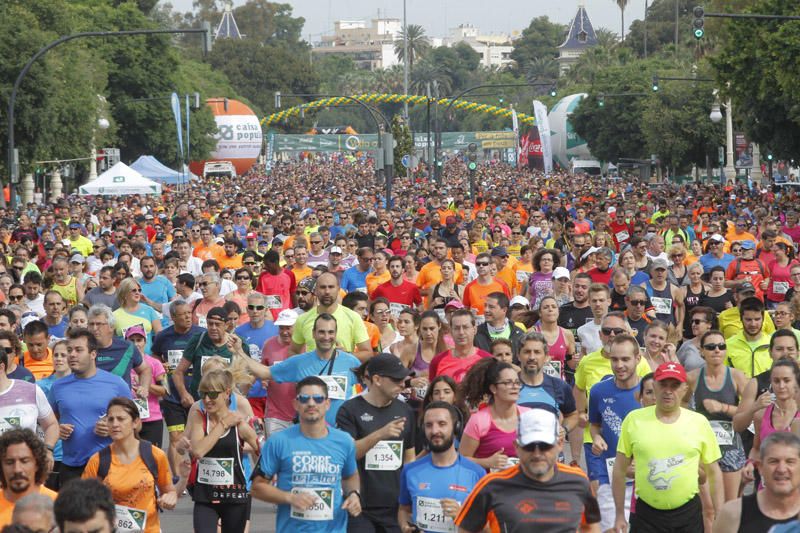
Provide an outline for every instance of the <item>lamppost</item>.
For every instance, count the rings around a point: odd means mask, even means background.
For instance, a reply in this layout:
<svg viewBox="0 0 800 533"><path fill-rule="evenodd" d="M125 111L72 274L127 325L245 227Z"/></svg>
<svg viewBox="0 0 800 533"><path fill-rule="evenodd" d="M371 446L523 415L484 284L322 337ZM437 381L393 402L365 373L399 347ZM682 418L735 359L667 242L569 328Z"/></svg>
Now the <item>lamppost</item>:
<svg viewBox="0 0 800 533"><path fill-rule="evenodd" d="M404 95L408 96L409 80L409 49L408 34L407 17L406 0L403 0L403 36L404 56L403 60L404 74ZM408 104L407 99L404 102L404 119L408 120Z"/></svg>
<svg viewBox="0 0 800 533"><path fill-rule="evenodd" d="M99 111L100 116L97 120L97 127L93 129L89 167L89 173L88 180L91 181L95 180L98 176L97 169L97 159L96 136L97 129L106 130L110 127L110 123L104 115L102 108ZM98 95L98 99L100 100L101 104L105 104L106 100L102 95Z"/></svg>
<svg viewBox="0 0 800 533"><path fill-rule="evenodd" d="M725 104L721 104L718 98L718 91L714 90L714 95L716 99L709 116L710 120L715 123L719 123L722 119L721 107L726 108L726 163L723 171L726 181L736 179L736 170L734 162L733 127L732 120L732 104L729 97Z"/></svg>

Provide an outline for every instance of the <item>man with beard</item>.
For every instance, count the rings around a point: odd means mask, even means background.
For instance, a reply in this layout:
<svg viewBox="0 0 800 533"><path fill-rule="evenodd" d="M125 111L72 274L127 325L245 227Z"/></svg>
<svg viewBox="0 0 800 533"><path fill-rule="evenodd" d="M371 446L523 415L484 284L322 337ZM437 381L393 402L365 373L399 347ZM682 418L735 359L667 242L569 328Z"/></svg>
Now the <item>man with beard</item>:
<svg viewBox="0 0 800 533"><path fill-rule="evenodd" d="M592 493L586 474L580 468L565 465L557 460L563 446L557 415L550 410L537 408L520 413L515 446L519 460L519 464L499 472L487 475L477 484L463 505L455 521L461 532L475 532L487 530L517 533L534 531L541 533L576 531L599 533L600 514L597 501Z"/></svg>
<svg viewBox="0 0 800 533"><path fill-rule="evenodd" d="M384 283L377 286L372 296L373 300L384 296L390 303L390 308L392 312L392 316L396 318L401 310L405 308L414 306L419 307L422 302L420 292L416 284L404 279L403 258L398 256L392 256L388 261L388 270L390 274L390 279Z"/></svg>
<svg viewBox="0 0 800 533"><path fill-rule="evenodd" d="M22 498L31 494L41 494L55 500L57 493L45 487L44 482L47 478L49 467L47 450L44 443L29 429L14 429L4 433L0 438L0 484L2 488L0 495L0 528L12 523L12 515L16 502Z"/></svg>
<svg viewBox="0 0 800 533"><path fill-rule="evenodd" d="M422 424L427 448L430 453L407 465L402 471L400 487L398 521L402 533L411 533L420 529L424 531L454 530L454 520L467 496L486 472L483 468L458 453L455 447L456 433L462 423L462 415L454 406L442 401L434 401L424 408Z"/></svg>
<svg viewBox="0 0 800 533"><path fill-rule="evenodd" d="M771 527L776 524L796 522L800 506L800 439L790 432L777 432L768 436L760 446L760 458L757 462L763 486L763 490L726 503L714 522L714 531L738 531L744 533L760 533L766 531L772 531Z"/></svg>
<svg viewBox="0 0 800 533"><path fill-rule="evenodd" d="M315 307L316 303L316 297L315 293L316 285L316 279L312 277L308 277L301 280L294 292L297 305L293 310L298 314L298 316L306 312Z"/></svg>

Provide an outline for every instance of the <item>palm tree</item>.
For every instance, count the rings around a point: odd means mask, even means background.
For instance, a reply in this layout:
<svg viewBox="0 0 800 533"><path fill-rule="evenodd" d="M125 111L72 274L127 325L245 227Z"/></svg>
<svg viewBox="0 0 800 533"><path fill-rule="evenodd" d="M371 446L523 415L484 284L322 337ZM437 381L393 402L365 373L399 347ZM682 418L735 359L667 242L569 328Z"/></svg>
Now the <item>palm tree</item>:
<svg viewBox="0 0 800 533"><path fill-rule="evenodd" d="M597 40L599 46L608 48L612 48L618 43L620 39L618 35L614 31L602 27L597 29L595 33Z"/></svg>
<svg viewBox="0 0 800 533"><path fill-rule="evenodd" d="M452 87L452 79L447 70L436 64L428 60L424 60L419 62L411 73L410 88L410 93L415 94L422 95L426 94L427 84L435 81L438 83L439 93L443 95L450 94Z"/></svg>
<svg viewBox="0 0 800 533"><path fill-rule="evenodd" d="M536 57L536 58L528 62L526 70L526 79L530 82L553 79L557 78L559 72L558 65L554 58L550 57Z"/></svg>
<svg viewBox="0 0 800 533"><path fill-rule="evenodd" d="M625 26L624 11L628 4L628 0L615 0L621 12L621 27L620 40L624 41L625 33Z"/></svg>
<svg viewBox="0 0 800 533"><path fill-rule="evenodd" d="M413 70L415 60L421 57L431 46L428 38L425 34L424 28L419 25L412 24L407 26L408 43L409 59L408 57L409 70ZM405 51L404 47L405 31L400 33L400 39L395 42L394 51L398 58L404 62Z"/></svg>

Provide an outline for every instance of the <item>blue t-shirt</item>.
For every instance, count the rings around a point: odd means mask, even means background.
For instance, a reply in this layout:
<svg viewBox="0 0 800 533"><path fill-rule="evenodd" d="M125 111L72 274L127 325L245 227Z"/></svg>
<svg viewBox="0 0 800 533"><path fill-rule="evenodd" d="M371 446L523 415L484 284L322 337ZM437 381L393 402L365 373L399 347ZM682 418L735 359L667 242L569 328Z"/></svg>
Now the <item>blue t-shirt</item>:
<svg viewBox="0 0 800 533"><path fill-rule="evenodd" d="M143 362L142 354L132 343L116 336L112 338L112 343L108 348L97 349L96 366L100 369L104 370L122 378L130 390L130 371L134 368L139 367Z"/></svg>
<svg viewBox="0 0 800 533"><path fill-rule="evenodd" d="M519 405L532 408L545 405L555 410L559 410L565 417L576 411L576 406L573 394L568 384L562 380L544 373L542 385L535 387L522 383L517 403Z"/></svg>
<svg viewBox="0 0 800 533"><path fill-rule="evenodd" d="M59 324L55 325L48 325L48 333L49 337L54 337L60 339L66 338L66 330L68 327L68 318L65 316Z"/></svg>
<svg viewBox="0 0 800 533"><path fill-rule="evenodd" d="M333 427L328 427L328 434L325 438L315 439L307 437L302 433L299 425L294 425L270 437L264 445L255 475L260 475L268 479L277 474L279 489L289 492L294 488L309 488L333 491L332 506L333 519L321 521L291 518L289 505L278 505L276 524L276 531L291 531L295 533L326 532L345 533L347 530L348 512L342 509L342 479L352 477L357 471L355 442L349 434Z"/></svg>
<svg viewBox="0 0 800 533"><path fill-rule="evenodd" d="M361 272L357 264L343 272L341 280L341 288L346 292L352 292L359 289L366 290L366 276L373 270L370 268L365 272Z"/></svg>
<svg viewBox="0 0 800 533"><path fill-rule="evenodd" d="M263 345L268 339L279 334L279 328L271 321L265 321L264 326L255 330L249 322L237 327L235 331L246 343L248 352L251 358L261 363ZM266 398L267 392L260 380L256 380L249 390L247 398Z"/></svg>
<svg viewBox="0 0 800 533"><path fill-rule="evenodd" d="M441 525L443 519L440 509L425 509L425 501L417 498L429 498L437 500L448 498L463 503L479 480L486 475L485 469L459 454L456 461L452 465L445 467L435 466L432 462L432 456L429 454L404 466L401 475L401 480L399 496L399 504L412 507L412 520L416 523L427 523ZM418 507L419 502L423 504Z"/></svg>
<svg viewBox="0 0 800 533"><path fill-rule="evenodd" d="M186 334L180 334L175 331L174 326L168 327L156 334L153 341L152 350L152 355L160 357L163 363L171 368L170 361L170 355L176 367L183 357L183 351L191 338L205 330L193 324ZM162 399L165 401L180 405L181 401L173 380L173 375L171 371L168 374L168 378L169 394ZM191 372L187 372L184 378L185 387L189 391L192 378Z"/></svg>
<svg viewBox="0 0 800 533"><path fill-rule="evenodd" d="M100 437L94 433L95 424L107 411L108 402L115 397L131 397L130 387L121 378L98 368L96 374L89 378L82 379L72 375L59 379L53 384L50 395L51 405L61 424L71 424L75 427L69 438L63 441L63 463L72 467L83 467L92 455L112 443L109 437Z"/></svg>
<svg viewBox="0 0 800 533"><path fill-rule="evenodd" d="M30 383L35 383L36 381L34 376L29 370L25 368L21 365L17 365L14 371L7 374L8 379L13 379Z"/></svg>
<svg viewBox="0 0 800 533"><path fill-rule="evenodd" d="M713 267L720 266L727 270L728 267L735 257L731 254L725 253L722 258L717 258L710 253L702 255L699 259L699 261L703 267L705 273L708 273Z"/></svg>
<svg viewBox="0 0 800 533"><path fill-rule="evenodd" d="M160 304L164 304L171 301L176 296L176 290L168 279L161 275L157 275L149 282L140 277L138 280L143 294L149 299Z"/></svg>
<svg viewBox="0 0 800 533"><path fill-rule="evenodd" d="M356 382L356 376L352 371L360 366L360 362L354 355L337 349L335 353L336 358L332 366L329 360L324 360L319 358L316 351L308 352L291 357L270 367L272 379L275 383L295 383L308 376L317 376L327 381L335 379L345 398L334 398L335 394L331 389L331 383L328 383L331 406L326 415L327 422L332 426L336 426L336 416L340 407L345 401L353 396L353 389Z"/></svg>
<svg viewBox="0 0 800 533"><path fill-rule="evenodd" d="M590 389L588 413L589 423L600 424L602 437L607 443L607 450L600 456L603 461L595 461L599 471L594 472L589 468L589 476L591 480L597 480L601 484L610 484L606 463L607 459L616 457L618 439L623 421L628 413L641 407L634 394L639 388L638 384L630 389L621 389L617 386L614 377L609 375Z"/></svg>

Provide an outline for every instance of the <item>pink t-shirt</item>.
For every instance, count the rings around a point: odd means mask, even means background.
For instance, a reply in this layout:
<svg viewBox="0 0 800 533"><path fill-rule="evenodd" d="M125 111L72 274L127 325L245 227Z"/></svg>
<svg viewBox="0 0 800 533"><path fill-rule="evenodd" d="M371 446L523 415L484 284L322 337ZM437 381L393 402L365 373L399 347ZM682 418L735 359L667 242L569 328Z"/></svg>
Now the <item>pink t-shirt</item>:
<svg viewBox="0 0 800 533"><path fill-rule="evenodd" d="M293 399L295 396L295 383L276 383L270 380L267 387L266 408L265 417L288 421L294 420L295 412L293 405ZM262 350L262 363L266 365L272 365L286 360L289 356L288 350L291 344L284 345L279 342L279 336L275 336L268 339L265 343Z"/></svg>
<svg viewBox="0 0 800 533"><path fill-rule="evenodd" d="M474 354L465 358L458 358L453 356L451 350L444 351L433 358L429 367L429 378L431 380L440 375L447 375L451 377L458 383L462 381L468 370L482 358L493 357L490 353L484 351L476 348Z"/></svg>
<svg viewBox="0 0 800 533"><path fill-rule="evenodd" d="M498 427L492 419L490 407L485 407L470 416L463 433L479 442L479 445L475 453L476 458L483 458L490 457L499 451L510 457L516 457L516 450L514 446L514 442L516 438L516 430L507 432ZM518 415L530 409L523 406L517 406L517 411Z"/></svg>
<svg viewBox="0 0 800 533"><path fill-rule="evenodd" d="M152 374L152 384L159 384L160 378L165 375L166 371L160 360L149 355L144 355L145 360L151 368ZM147 422L162 420L163 418L159 402L159 397L151 393L148 396L148 404L150 416L142 421ZM131 381L132 387L138 386L138 375L135 370L131 370Z"/></svg>

